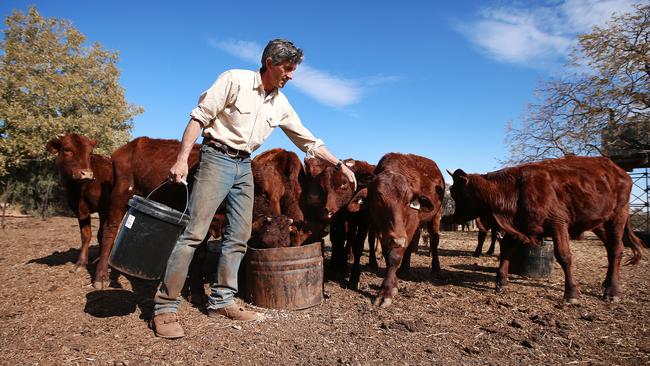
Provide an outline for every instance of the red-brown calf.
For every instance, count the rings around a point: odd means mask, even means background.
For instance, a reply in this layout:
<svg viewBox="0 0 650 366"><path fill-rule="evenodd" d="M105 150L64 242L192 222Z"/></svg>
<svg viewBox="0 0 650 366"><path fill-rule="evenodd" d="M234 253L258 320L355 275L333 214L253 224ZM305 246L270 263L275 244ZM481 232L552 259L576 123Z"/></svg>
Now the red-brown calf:
<svg viewBox="0 0 650 366"><path fill-rule="evenodd" d="M313 220L325 224L330 223L330 238L332 245L332 252L328 271L329 277L341 280L345 277L347 266L347 247L351 248L354 258L349 284L350 288L357 289L360 275L360 261L366 237L368 236L370 221L366 210L348 211L347 207L355 193L354 188L342 172L331 165L318 159L305 159L305 166L310 178L306 190L306 202L313 215ZM375 166L363 161L351 159L345 159L344 164L354 172L357 182L357 190L365 188L373 178ZM371 267L377 268L374 247L374 240L370 240Z"/></svg>
<svg viewBox="0 0 650 366"><path fill-rule="evenodd" d="M573 274L572 258L568 239L578 237L585 231L592 230L605 244L609 264L604 284L604 298L614 300L620 296L619 274L623 248L623 236L627 237L632 245L633 256L629 262L636 263L642 258L643 243L633 234L629 224L629 200L632 184L630 177L609 159L602 157L567 157L522 165L485 174L468 174L459 169L452 174L454 182L451 188L451 193L456 209L454 216L457 222L479 217L489 217L506 233L501 247L500 264L496 281L497 291L506 285L510 259L515 245L538 245L544 236L550 236L554 243L555 257L564 270L565 278L564 300L570 303L576 303L581 295Z"/></svg>
<svg viewBox="0 0 650 366"><path fill-rule="evenodd" d="M88 264L88 252L92 235L90 215L96 211L99 215L99 225L97 235L98 243L101 244L101 237L107 215L113 181L112 164L110 158L92 153L96 142L78 134L68 134L51 140L46 145L47 150L56 156L55 163L58 169L68 204L78 220L80 230L81 244L79 255L74 267L75 271Z"/></svg>
<svg viewBox="0 0 650 366"><path fill-rule="evenodd" d="M254 196L252 231L248 245L254 248L275 248L293 246L299 245L291 240L291 233L296 230L296 226L292 226L293 220L284 214L277 215L274 207L266 196Z"/></svg>
<svg viewBox="0 0 650 366"><path fill-rule="evenodd" d="M176 160L177 155L180 144L179 140L169 140L153 139L146 137L139 137L121 147L112 154L114 177L114 185L111 193L110 206L102 238L100 256L93 282L94 288L103 288L107 280L108 266L108 258L122 219L128 207L128 200L134 195L146 196L162 183L167 181L169 170ZM150 198L181 211L185 209L186 201L185 186L173 184L167 184L160 187ZM188 161L190 169L190 176L188 180L191 189L193 171L198 162L200 145L194 145Z"/></svg>
<svg viewBox="0 0 650 366"><path fill-rule="evenodd" d="M301 162L298 156L293 152L277 148L266 151L255 157L251 163L251 168L253 173L255 196L260 196L265 197L268 201L270 208L275 215L279 215L283 214L297 222L305 220L300 205L300 199L302 191L302 185L301 183L304 179L304 174Z"/></svg>
<svg viewBox="0 0 650 366"><path fill-rule="evenodd" d="M365 190L358 192L353 200L365 199L371 216L372 226L380 239L387 267L387 273L374 305L389 306L397 292L397 276L398 266L401 272L409 269L411 252L417 245L417 239L414 234L421 224L426 223L431 235L430 249L432 258L432 271L440 271L437 251L445 183L435 162L427 158L411 154L391 153L384 155L377 166L374 179Z"/></svg>

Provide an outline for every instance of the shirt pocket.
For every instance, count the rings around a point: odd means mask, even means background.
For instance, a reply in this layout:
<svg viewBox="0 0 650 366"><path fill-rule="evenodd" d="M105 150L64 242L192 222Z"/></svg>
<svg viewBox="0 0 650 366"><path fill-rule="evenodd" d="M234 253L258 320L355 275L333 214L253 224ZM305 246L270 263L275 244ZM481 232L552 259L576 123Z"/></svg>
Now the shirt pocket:
<svg viewBox="0 0 650 366"><path fill-rule="evenodd" d="M280 120L277 116L273 115L271 115L266 117L266 121L269 126L269 127L274 128L280 125Z"/></svg>

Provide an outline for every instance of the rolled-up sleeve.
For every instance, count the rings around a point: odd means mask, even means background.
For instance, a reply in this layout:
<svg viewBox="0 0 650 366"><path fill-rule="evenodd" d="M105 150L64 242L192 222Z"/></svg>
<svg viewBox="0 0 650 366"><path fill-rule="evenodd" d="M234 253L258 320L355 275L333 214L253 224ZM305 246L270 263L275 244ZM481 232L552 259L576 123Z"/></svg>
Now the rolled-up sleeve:
<svg viewBox="0 0 650 366"><path fill-rule="evenodd" d="M197 107L192 110L190 114L191 118L201 122L204 128L210 126L214 121L218 114L222 111L232 98L232 88L233 90L232 76L230 72L226 71L218 77L218 78L210 88L203 93L199 98Z"/></svg>
<svg viewBox="0 0 650 366"><path fill-rule="evenodd" d="M325 144L321 139L316 138L307 128L303 126L299 117L292 107L289 105L286 114L279 125L288 137L299 149L308 154L313 154L315 149Z"/></svg>

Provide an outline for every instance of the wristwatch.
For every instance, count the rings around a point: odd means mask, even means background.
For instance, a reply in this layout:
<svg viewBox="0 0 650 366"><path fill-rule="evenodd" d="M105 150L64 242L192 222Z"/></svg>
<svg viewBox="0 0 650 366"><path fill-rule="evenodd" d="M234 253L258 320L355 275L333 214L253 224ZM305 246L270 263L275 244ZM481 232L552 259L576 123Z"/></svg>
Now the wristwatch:
<svg viewBox="0 0 650 366"><path fill-rule="evenodd" d="M343 164L343 161L341 160L340 159L336 165L335 164L335 169L338 170L340 170Z"/></svg>

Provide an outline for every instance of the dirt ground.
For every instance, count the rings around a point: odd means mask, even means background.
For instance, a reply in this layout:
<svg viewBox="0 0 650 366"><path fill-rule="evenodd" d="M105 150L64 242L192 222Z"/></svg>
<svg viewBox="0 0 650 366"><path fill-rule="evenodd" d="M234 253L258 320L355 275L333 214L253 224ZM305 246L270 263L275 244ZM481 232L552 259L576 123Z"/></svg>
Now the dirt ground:
<svg viewBox="0 0 650 366"><path fill-rule="evenodd" d="M155 284L120 277L122 288L94 291L90 284L92 265L89 271L69 272L78 253L79 237L76 218L56 217L46 220L35 218L9 218L5 231L0 231L0 364L5 365L171 365L175 364L276 365L418 365L441 364L449 365L560 364L641 365L650 363L650 265L647 259L635 266L623 266L621 277L624 296L620 302L608 303L601 300L601 284L606 272L606 253L601 243L593 238L572 243L575 270L583 295L580 306L562 305L563 274L556 263L551 278L534 280L511 275L511 282L505 293L495 294L493 285L497 263L496 256L472 257L477 232L443 232L440 246L442 273L434 277L429 274L429 258L425 247L412 259L412 271L399 281L400 293L391 307L380 309L372 307L371 301L382 280L383 264L379 276L364 267L359 291L352 291L332 282L325 283L325 300L321 305L299 312L256 309L264 314L261 320L250 323L239 323L206 317L202 309L184 301L180 313L187 337L173 341L156 338L148 327ZM98 254L96 245L90 255Z"/></svg>

